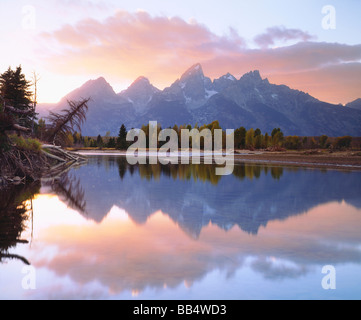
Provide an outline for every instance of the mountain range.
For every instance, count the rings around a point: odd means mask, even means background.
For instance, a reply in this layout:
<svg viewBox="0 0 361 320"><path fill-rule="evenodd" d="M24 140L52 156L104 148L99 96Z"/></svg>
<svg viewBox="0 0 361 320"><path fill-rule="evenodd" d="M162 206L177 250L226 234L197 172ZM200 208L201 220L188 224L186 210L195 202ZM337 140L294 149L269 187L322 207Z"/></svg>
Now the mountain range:
<svg viewBox="0 0 361 320"><path fill-rule="evenodd" d="M119 93L115 92L109 83L102 77L87 82L82 86L65 96L58 104L51 106L39 105L38 110L40 117L46 117L49 111L59 111L67 107L67 100L77 100L90 97L89 109L86 122L82 129L82 134L90 136L104 135L107 131L116 136L122 123L128 128L139 128L150 121L157 121L163 128L181 124L202 125L218 120L223 129L235 129L243 126L247 128L259 128L264 132L270 132L275 128L281 128L286 135L317 136L324 134L331 136L342 136L346 135L361 136L361 99L356 100L344 106L323 102L301 91L292 89L285 85L275 85L262 78L259 71L251 71L238 79L229 73L217 79L212 80L204 75L201 64L196 64L190 68L177 80L170 87L160 90L153 86L147 78L141 76L133 82L129 88Z"/></svg>

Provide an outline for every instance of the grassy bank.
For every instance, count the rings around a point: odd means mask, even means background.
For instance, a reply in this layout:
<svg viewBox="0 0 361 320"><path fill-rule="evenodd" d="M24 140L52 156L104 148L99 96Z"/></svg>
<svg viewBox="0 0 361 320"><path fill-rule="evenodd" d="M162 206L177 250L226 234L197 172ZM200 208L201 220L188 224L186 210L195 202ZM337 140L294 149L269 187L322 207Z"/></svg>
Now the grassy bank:
<svg viewBox="0 0 361 320"><path fill-rule="evenodd" d="M22 184L27 182L38 181L45 175L57 175L67 168L75 163L79 163L85 161L85 159L79 156L66 151L61 148L50 145L45 145L39 140L16 135L9 135L6 148L4 148L0 155L0 188L5 187L10 184Z"/></svg>
<svg viewBox="0 0 361 320"><path fill-rule="evenodd" d="M41 143L39 140L31 138L26 138L16 135L9 135L7 145L3 149L0 155L0 186L3 186L9 183L18 183L28 181L35 181L39 179L43 171L49 164L46 158L42 152Z"/></svg>

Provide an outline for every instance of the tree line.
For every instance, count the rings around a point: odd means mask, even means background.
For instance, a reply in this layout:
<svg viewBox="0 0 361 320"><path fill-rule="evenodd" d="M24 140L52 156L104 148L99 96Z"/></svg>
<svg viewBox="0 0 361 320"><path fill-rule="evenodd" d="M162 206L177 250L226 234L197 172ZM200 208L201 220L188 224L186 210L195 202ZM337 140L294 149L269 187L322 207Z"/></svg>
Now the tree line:
<svg viewBox="0 0 361 320"><path fill-rule="evenodd" d="M136 172L138 172L140 177L149 181L154 179L158 180L161 176L165 176L177 180L187 181L192 180L196 180L202 182L210 182L216 186L223 176L216 175L214 170L217 165L192 164L188 165L180 164L175 164L171 166L164 166L159 163L155 164L135 165L130 165L125 158L121 157L106 159L107 164L110 159L112 165L118 165L119 175L122 181L128 171L132 175ZM284 168L280 166L274 166L270 167L265 165L241 163L235 167L232 174L240 180L249 179L247 180L259 179L263 174L266 175L270 174L273 179L280 180L284 172ZM290 168L287 170L299 170L296 168Z"/></svg>
<svg viewBox="0 0 361 320"><path fill-rule="evenodd" d="M349 149L352 145L353 138L349 136L334 138L323 135L319 137L285 136L280 128L274 128L271 133L263 133L259 128L255 129L252 128L247 130L244 126L234 130L234 142L236 150L258 150L281 151L285 149L290 150L315 149L337 149L335 150ZM126 150L133 142L126 141L127 132L126 125L122 124L117 137L112 137L109 132L104 136L99 135L95 137L82 136L78 131L69 136L69 147L101 148L105 148L122 150ZM201 126L195 125L175 125L169 128L174 130L179 136L178 147L181 148L181 131L185 129L189 130L196 129L201 132L204 129L209 129L213 135L214 129L222 129L218 121L213 121L212 123ZM150 135L150 131L149 124L141 126L141 130L145 132L147 139L147 147L149 147ZM159 124L155 132L158 136L162 128ZM157 147L159 148L166 142L158 141ZM203 148L204 142L201 137L201 148ZM189 144L192 148L192 138L190 138ZM223 138L225 139L226 134L223 130Z"/></svg>

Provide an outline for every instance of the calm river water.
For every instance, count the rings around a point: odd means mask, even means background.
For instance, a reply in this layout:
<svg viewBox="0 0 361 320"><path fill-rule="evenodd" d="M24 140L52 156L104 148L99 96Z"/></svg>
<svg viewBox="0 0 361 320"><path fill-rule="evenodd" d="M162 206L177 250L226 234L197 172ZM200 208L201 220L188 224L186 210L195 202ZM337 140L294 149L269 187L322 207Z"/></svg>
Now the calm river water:
<svg viewBox="0 0 361 320"><path fill-rule="evenodd" d="M153 165L129 166L123 156L93 156L87 165L73 169L53 182L18 187L12 191L0 194L0 299L361 299L361 172L292 168L239 163L231 176L215 176L215 167L208 165Z"/></svg>

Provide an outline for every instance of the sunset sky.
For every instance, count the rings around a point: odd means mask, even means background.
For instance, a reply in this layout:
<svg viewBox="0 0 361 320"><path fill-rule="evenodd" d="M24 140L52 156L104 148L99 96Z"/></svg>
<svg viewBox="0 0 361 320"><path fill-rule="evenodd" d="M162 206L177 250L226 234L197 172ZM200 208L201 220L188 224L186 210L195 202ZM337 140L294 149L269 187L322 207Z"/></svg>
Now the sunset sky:
<svg viewBox="0 0 361 320"><path fill-rule="evenodd" d="M361 0L274 0L256 0L252 1L234 0L134 0L130 1L100 0L0 0L0 32L1 46L0 72L4 72L9 66L14 68L21 64L29 80L33 71L40 75L39 90L39 102L55 102L90 79L95 79L103 75L117 93L126 88L140 75L148 77L153 85L161 89L173 83L187 68L196 63L201 63L205 74L213 79L229 72L238 78L247 72L257 69L273 83L282 84L305 91L322 100L334 103L346 103L361 97ZM321 12L325 5L332 5L336 12L335 21L328 20L330 11ZM334 22L332 30L324 27Z"/></svg>

